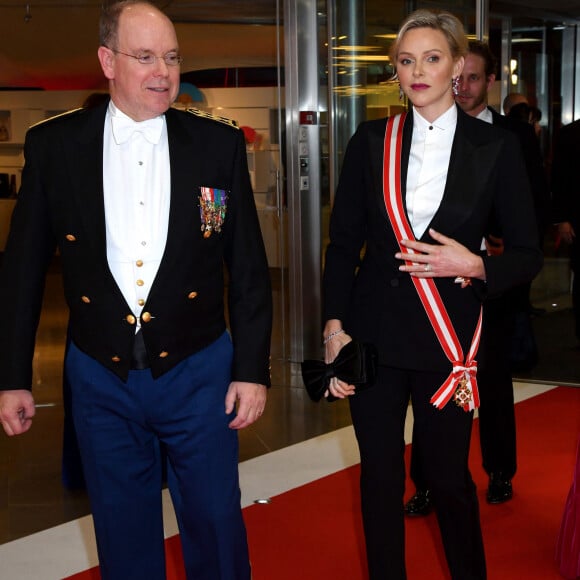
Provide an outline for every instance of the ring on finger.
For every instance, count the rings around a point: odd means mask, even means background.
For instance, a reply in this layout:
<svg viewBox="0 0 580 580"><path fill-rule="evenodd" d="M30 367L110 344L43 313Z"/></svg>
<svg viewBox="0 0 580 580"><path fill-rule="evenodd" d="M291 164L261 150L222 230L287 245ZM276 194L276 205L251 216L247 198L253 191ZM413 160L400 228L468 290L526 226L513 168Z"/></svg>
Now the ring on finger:
<svg viewBox="0 0 580 580"><path fill-rule="evenodd" d="M424 271L429 272L432 270L432 265L430 263L426 263L424 267Z"/></svg>

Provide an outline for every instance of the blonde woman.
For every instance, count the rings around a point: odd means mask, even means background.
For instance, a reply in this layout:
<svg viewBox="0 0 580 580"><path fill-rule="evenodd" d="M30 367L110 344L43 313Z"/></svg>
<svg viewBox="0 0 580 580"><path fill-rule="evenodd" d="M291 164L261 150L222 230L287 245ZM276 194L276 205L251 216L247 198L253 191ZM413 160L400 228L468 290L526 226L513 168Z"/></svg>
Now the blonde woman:
<svg viewBox="0 0 580 580"><path fill-rule="evenodd" d="M331 219L324 277L325 344L328 363L351 338L376 344L379 354L378 380L373 387L357 394L354 387L332 378L328 393L340 398L348 397L361 457L361 502L370 580L405 579L403 494L405 489L404 424L408 402L412 400L416 435L424 452L422 463L433 498L451 578L462 580L487 578L476 491L467 464L473 413L478 404L476 353L480 336L482 299L532 279L542 265L527 177L517 143L509 133L465 115L454 103L453 84L462 71L467 45L464 28L452 14L420 10L411 14L402 24L391 51L401 88L413 105L408 115L361 123L346 152ZM500 226L506 248L501 256L486 256L481 251L482 239L492 221Z"/></svg>

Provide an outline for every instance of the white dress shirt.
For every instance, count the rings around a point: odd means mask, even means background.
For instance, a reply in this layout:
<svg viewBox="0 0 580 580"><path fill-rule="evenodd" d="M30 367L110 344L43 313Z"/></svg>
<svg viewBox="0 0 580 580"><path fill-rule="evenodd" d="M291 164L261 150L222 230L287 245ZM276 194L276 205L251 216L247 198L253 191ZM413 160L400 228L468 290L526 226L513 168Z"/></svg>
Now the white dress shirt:
<svg viewBox="0 0 580 580"><path fill-rule="evenodd" d="M493 123L493 119L492 112L486 107L475 117L483 121L491 124Z"/></svg>
<svg viewBox="0 0 580 580"><path fill-rule="evenodd" d="M105 118L103 158L103 176L106 229L107 257L110 270L130 309L137 318L136 332L140 326L140 315L159 267L167 239L170 199L170 164L166 122L163 115L153 120L155 138L148 131L147 138L141 129L150 122L135 123L135 130L124 142L119 136L120 132L115 133L113 118L124 118L124 123L134 123L111 102Z"/></svg>
<svg viewBox="0 0 580 580"><path fill-rule="evenodd" d="M493 125L493 116L491 111L487 106L475 117L478 119ZM486 251L486 243L485 238L483 238L481 244L480 248L482 251Z"/></svg>
<svg viewBox="0 0 580 580"><path fill-rule="evenodd" d="M414 107L413 112L413 129L406 184L406 206L410 224L417 239L421 238L436 212L441 202L445 187L451 152L457 121L457 111L454 103L448 110L431 124L419 114Z"/></svg>

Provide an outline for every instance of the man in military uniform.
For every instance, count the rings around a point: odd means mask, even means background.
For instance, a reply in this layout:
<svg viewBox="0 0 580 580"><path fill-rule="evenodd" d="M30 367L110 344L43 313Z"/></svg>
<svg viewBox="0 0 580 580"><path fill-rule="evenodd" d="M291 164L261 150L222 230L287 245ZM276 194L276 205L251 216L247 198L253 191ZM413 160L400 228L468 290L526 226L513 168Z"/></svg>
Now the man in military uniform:
<svg viewBox="0 0 580 580"><path fill-rule="evenodd" d="M56 247L60 251L66 299L70 310L70 340L65 365L72 392L72 409L94 518L102 578L118 580L165 578L161 493L162 456L168 458L168 481L179 524L188 579L249 580L250 572L246 535L241 513L237 463L238 443L236 431L253 423L263 413L269 381L269 352L272 310L268 268L248 173L243 133L233 126L204 115L170 109L179 89L180 56L174 26L153 4L127 0L104 8L100 24L99 62L109 83L110 102L66 114L33 127L26 137L23 177L0 276L0 299L6 308L0 331L0 420L8 436L27 432L33 419L32 358L42 300L44 277ZM229 333L225 327L224 264L228 272Z"/></svg>

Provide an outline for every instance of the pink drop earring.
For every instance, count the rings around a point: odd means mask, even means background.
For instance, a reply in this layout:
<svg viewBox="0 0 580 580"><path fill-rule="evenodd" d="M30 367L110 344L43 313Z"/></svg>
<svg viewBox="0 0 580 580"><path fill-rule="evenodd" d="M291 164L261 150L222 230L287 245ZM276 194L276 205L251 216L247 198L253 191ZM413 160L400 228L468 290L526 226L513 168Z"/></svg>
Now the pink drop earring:
<svg viewBox="0 0 580 580"><path fill-rule="evenodd" d="M455 97L456 96L457 96L459 92L459 77L456 77L452 78L452 91Z"/></svg>

